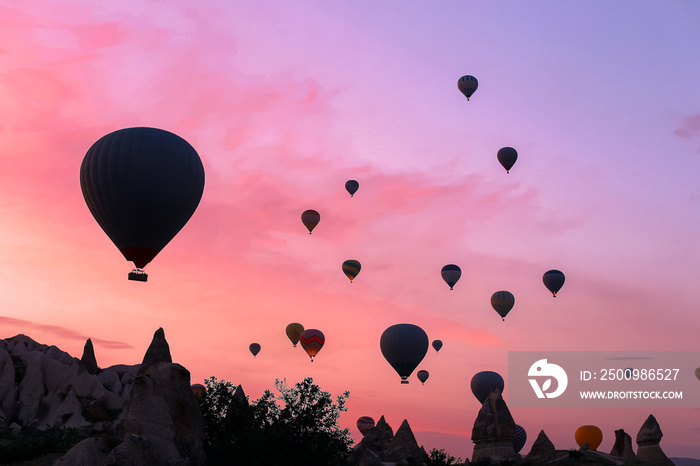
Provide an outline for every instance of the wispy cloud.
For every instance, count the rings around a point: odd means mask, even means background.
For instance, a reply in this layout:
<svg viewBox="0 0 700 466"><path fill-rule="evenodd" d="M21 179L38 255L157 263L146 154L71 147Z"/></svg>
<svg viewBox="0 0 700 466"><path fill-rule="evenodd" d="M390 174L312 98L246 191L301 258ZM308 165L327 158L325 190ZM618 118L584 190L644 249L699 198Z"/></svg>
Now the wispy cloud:
<svg viewBox="0 0 700 466"><path fill-rule="evenodd" d="M22 331L27 333L35 330L51 334L59 338L64 339L77 340L86 341L88 337L74 330L64 327L33 322L26 320L0 316L0 323L5 327L14 327L23 329ZM90 337L93 343L100 346L112 349L130 349L134 347L127 343ZM50 342L39 342L45 344L53 344Z"/></svg>

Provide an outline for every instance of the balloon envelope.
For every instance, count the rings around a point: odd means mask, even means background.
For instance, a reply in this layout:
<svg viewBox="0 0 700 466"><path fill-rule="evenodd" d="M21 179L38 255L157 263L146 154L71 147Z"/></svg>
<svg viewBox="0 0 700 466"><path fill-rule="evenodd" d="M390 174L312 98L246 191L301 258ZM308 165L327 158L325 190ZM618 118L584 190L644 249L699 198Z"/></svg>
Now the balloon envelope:
<svg viewBox="0 0 700 466"><path fill-rule="evenodd" d="M548 270L543 276L543 282L547 289L556 297L557 292L561 289L565 281L565 276L561 271L557 270Z"/></svg>
<svg viewBox="0 0 700 466"><path fill-rule="evenodd" d="M139 270L146 266L172 239L184 226L197 208L203 194L205 175L202 163L195 149L184 139L170 132L155 128L138 127L123 129L107 134L94 143L87 152L80 167L80 185L86 204L96 221L128 261L132 261Z"/></svg>
<svg viewBox="0 0 700 466"><path fill-rule="evenodd" d="M425 381L429 378L429 372L426 370L421 370L417 372L417 377L424 385Z"/></svg>
<svg viewBox="0 0 700 466"><path fill-rule="evenodd" d="M252 353L254 357L260 352L261 346L260 344L256 343L252 343L249 345L249 349L251 353Z"/></svg>
<svg viewBox="0 0 700 466"><path fill-rule="evenodd" d="M517 160L518 156L517 152L514 148L510 147L503 147L498 151L497 156L499 163L505 168L508 173Z"/></svg>
<svg viewBox="0 0 700 466"><path fill-rule="evenodd" d="M401 384L408 384L408 378L425 356L428 350L429 342L427 334L419 327L415 325L406 323L392 325L386 329L381 336L380 341L380 348L384 357L395 370L401 378Z"/></svg>
<svg viewBox="0 0 700 466"><path fill-rule="evenodd" d="M302 347L309 356L312 363L315 356L316 356L323 346L325 342L325 337L323 333L319 330L315 329L308 329L304 330L300 336L300 343Z"/></svg>
<svg viewBox="0 0 700 466"><path fill-rule="evenodd" d="M363 436L367 435L374 426L375 428L375 422L373 418L369 416L362 416L358 418L356 424L358 429Z"/></svg>
<svg viewBox="0 0 700 466"><path fill-rule="evenodd" d="M494 309L501 316L503 320L513 307L515 302L514 296L510 292L506 291L498 291L492 295L491 300L491 304Z"/></svg>
<svg viewBox="0 0 700 466"><path fill-rule="evenodd" d="M434 348L436 352L439 352L443 345L443 342L440 340L434 340L432 343L432 347Z"/></svg>
<svg viewBox="0 0 700 466"><path fill-rule="evenodd" d="M465 75L458 79L458 87L461 92L465 95L468 100L478 87L478 83L477 79L473 76L469 75Z"/></svg>
<svg viewBox="0 0 700 466"><path fill-rule="evenodd" d="M352 198L359 188L359 183L355 180L348 180L345 184L345 188Z"/></svg>
<svg viewBox="0 0 700 466"><path fill-rule="evenodd" d="M695 369L695 371L696 379L697 377L699 381L700 379L700 367L699 367Z"/></svg>
<svg viewBox="0 0 700 466"><path fill-rule="evenodd" d="M293 344L295 348L304 329L303 325L296 323L290 323L286 328L286 334L289 339Z"/></svg>
<svg viewBox="0 0 700 466"><path fill-rule="evenodd" d="M502 394L504 387L504 380L498 373L491 371L482 371L473 376L470 384L472 392L481 405L486 400L490 393L497 389L499 389Z"/></svg>
<svg viewBox="0 0 700 466"><path fill-rule="evenodd" d="M443 279L450 287L452 291L453 287L460 278L461 276L461 270L459 266L453 264L449 264L444 266L441 270L441 275Z"/></svg>
<svg viewBox="0 0 700 466"><path fill-rule="evenodd" d="M317 226L320 221L320 214L314 210L310 209L305 211L301 214L301 220L304 225L308 230L311 235L313 229Z"/></svg>
<svg viewBox="0 0 700 466"><path fill-rule="evenodd" d="M361 269L361 265L359 261L355 260L345 260L342 265L342 270L347 277L352 281L359 273Z"/></svg>
<svg viewBox="0 0 700 466"><path fill-rule="evenodd" d="M192 392L197 396L204 395L206 392L206 387L202 384L196 383L198 384L192 384L191 387Z"/></svg>
<svg viewBox="0 0 700 466"><path fill-rule="evenodd" d="M588 444L589 449L596 450L601 443L603 438L603 434L600 428L596 426L590 425L585 425L579 427L575 432L575 439L580 448L584 443Z"/></svg>
<svg viewBox="0 0 700 466"><path fill-rule="evenodd" d="M515 431L513 439L513 448L516 454L520 452L524 446L527 440L527 435L525 429L519 425L515 424Z"/></svg>

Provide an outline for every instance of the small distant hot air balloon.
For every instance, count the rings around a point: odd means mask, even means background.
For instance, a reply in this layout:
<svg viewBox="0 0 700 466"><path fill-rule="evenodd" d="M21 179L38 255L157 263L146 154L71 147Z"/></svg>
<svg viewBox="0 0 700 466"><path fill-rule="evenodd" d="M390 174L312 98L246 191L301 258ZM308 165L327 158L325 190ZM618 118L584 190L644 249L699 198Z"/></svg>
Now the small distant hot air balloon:
<svg viewBox="0 0 700 466"><path fill-rule="evenodd" d="M206 389L205 385L197 383L191 385L191 389L195 396L200 396L205 394L206 393Z"/></svg>
<svg viewBox="0 0 700 466"><path fill-rule="evenodd" d="M401 378L401 384L408 384L408 378L425 356L427 352L429 344L428 337L424 330L415 325L406 323L391 325L382 334L380 340L380 348L384 357L395 370Z"/></svg>
<svg viewBox="0 0 700 466"><path fill-rule="evenodd" d="M357 419L356 425L361 434L365 437L371 430L371 429L375 427L375 422L373 418L369 416L362 416Z"/></svg>
<svg viewBox="0 0 700 466"><path fill-rule="evenodd" d="M700 367L699 367L695 369L695 373L696 379L697 377L699 381L700 379Z"/></svg>
<svg viewBox="0 0 700 466"><path fill-rule="evenodd" d="M510 147L503 147L498 151L497 156L499 163L505 168L508 173L517 160L518 156L517 152L514 148Z"/></svg>
<svg viewBox="0 0 700 466"><path fill-rule="evenodd" d="M478 81L474 76L466 75L459 78L458 83L458 87L461 92L465 95L468 100L476 90L478 86Z"/></svg>
<svg viewBox="0 0 700 466"><path fill-rule="evenodd" d="M527 435L525 429L519 425L515 424L515 430L513 440L513 448L516 454L520 452L526 443L527 439Z"/></svg>
<svg viewBox="0 0 700 466"><path fill-rule="evenodd" d="M474 375L471 380L470 386L472 392L481 405L487 399L490 393L497 389L499 389L502 394L504 387L504 380L498 373L491 371L482 371Z"/></svg>
<svg viewBox="0 0 700 466"><path fill-rule="evenodd" d="M448 264L441 269L441 273L443 280L447 283L452 291L453 287L461 277L461 270L459 266L452 264Z"/></svg>
<svg viewBox="0 0 700 466"><path fill-rule="evenodd" d="M325 343L325 337L323 333L319 330L315 329L306 329L301 333L299 340L302 347L309 356L312 362Z"/></svg>
<svg viewBox="0 0 700 466"><path fill-rule="evenodd" d="M575 440L580 448L585 443L587 443L590 450L596 450L601 443L603 438L603 434L600 428L596 426L590 425L585 425L579 427L575 432Z"/></svg>
<svg viewBox="0 0 700 466"><path fill-rule="evenodd" d="M434 340L432 343L432 347L434 348L436 352L439 352L443 345L443 342L440 340Z"/></svg>
<svg viewBox="0 0 700 466"><path fill-rule="evenodd" d="M251 353L252 353L255 358L258 353L259 353L261 349L261 345L257 343L252 343L249 345L249 349Z"/></svg>
<svg viewBox="0 0 700 466"><path fill-rule="evenodd" d="M353 197L355 192L359 189L359 185L358 181L354 180L348 180L345 184L345 188L349 194Z"/></svg>
<svg viewBox="0 0 700 466"><path fill-rule="evenodd" d="M632 379L634 373L634 369L630 367L627 368L626 367L623 373L625 379L628 380Z"/></svg>
<svg viewBox="0 0 700 466"><path fill-rule="evenodd" d="M352 260L347 260L343 262L342 266L342 270L345 275L349 278L352 284L353 279L358 275L361 269L361 265L359 261L350 259Z"/></svg>
<svg viewBox="0 0 700 466"><path fill-rule="evenodd" d="M304 225L308 230L310 235L312 233L313 229L317 226L320 221L320 214L314 210L310 209L305 211L301 214L301 220Z"/></svg>
<svg viewBox="0 0 700 466"><path fill-rule="evenodd" d="M299 340L300 336L304 330L303 325L296 323L290 323L286 328L286 334L289 339L293 344L294 347L296 347Z"/></svg>
<svg viewBox="0 0 700 466"><path fill-rule="evenodd" d="M505 317L510 311L513 307L515 302L514 296L510 292L506 291L498 291L492 295L491 300L491 304L494 309L501 316L504 321Z"/></svg>
<svg viewBox="0 0 700 466"><path fill-rule="evenodd" d="M417 373L417 377L421 382L424 386L425 380L426 382L429 377L429 372L426 370L419 370Z"/></svg>
<svg viewBox="0 0 700 466"><path fill-rule="evenodd" d="M561 289L565 281L565 276L561 271L557 270L548 270L543 276L543 282L547 289L556 297L557 292Z"/></svg>
<svg viewBox="0 0 700 466"><path fill-rule="evenodd" d="M147 274L142 270L174 237L190 219L200 202L204 187L205 176L202 162L194 148L181 137L164 130L145 127L138 127L118 130L103 136L90 147L82 161L80 169L80 185L86 203L95 220L127 260L133 262L136 268L128 275L130 280L147 281Z"/></svg>

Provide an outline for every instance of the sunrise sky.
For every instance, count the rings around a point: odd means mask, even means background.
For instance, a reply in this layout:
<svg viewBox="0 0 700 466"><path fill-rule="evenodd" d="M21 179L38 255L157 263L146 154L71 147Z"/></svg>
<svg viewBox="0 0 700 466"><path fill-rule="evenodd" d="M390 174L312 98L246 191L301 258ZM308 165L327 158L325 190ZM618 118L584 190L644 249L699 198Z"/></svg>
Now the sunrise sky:
<svg viewBox="0 0 700 466"><path fill-rule="evenodd" d="M92 338L100 367L140 362L156 328L163 327L175 361L189 368L194 383L213 376L241 385L254 400L278 378L294 383L308 376L331 394L351 393L341 424L359 437L354 421L361 415L384 416L395 430L407 418L420 443L464 458L472 455L471 429L479 407L468 386L474 372L493 369L506 377L509 350L698 350L700 251L700 92L700 3L679 1L367 1L154 1L0 0L0 339L22 333L80 357L86 337ZM169 129L189 141L199 153L207 173L204 196L192 219L147 268L148 283L126 281L131 268L90 215L80 189L78 168L89 146L106 133L132 125ZM510 409L528 434L525 454L542 428L559 450L577 447L572 434L579 425L596 424L605 432L599 451L610 452L618 428L633 436L652 411L665 434L661 446L669 456L700 457L700 410L644 409ZM439 354L431 350L419 368L430 371L429 382L404 384L380 354L379 337L386 327L399 322L414 323L445 344ZM324 331L326 344L312 364L300 348L292 348L283 331L291 321ZM497 290L512 291L517 303L503 323L488 300ZM542 284L543 272L561 269L568 279L555 300ZM452 292L441 279L440 268L449 262L461 266L463 276ZM509 174L497 163L496 152L505 145L516 148L520 157ZM469 102L457 90L457 79L466 73L478 77L479 87ZM318 209L322 221L310 236L299 219L305 209ZM344 259L359 259L363 269L352 285L340 270ZM359 180L360 189L352 199L343 188L347 179ZM255 360L247 349L253 341L263 346Z"/></svg>

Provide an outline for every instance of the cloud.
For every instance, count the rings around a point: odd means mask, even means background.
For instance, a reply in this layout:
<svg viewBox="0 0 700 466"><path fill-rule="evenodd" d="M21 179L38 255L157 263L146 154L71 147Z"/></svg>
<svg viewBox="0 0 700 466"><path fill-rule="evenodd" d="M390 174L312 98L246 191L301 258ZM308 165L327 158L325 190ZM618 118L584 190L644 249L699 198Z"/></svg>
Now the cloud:
<svg viewBox="0 0 700 466"><path fill-rule="evenodd" d="M71 329L59 326L38 323L25 320L8 317L0 316L0 324L6 327L14 327L23 328L22 332L36 331L45 332L60 338L74 340L86 341L88 337ZM127 343L117 341L107 340L96 338L91 338L92 342L96 345L112 349L130 349L134 347ZM49 341L43 344L51 344Z"/></svg>
<svg viewBox="0 0 700 466"><path fill-rule="evenodd" d="M700 136L700 114L688 116L683 119L681 126L674 131L675 135L682 138L692 138Z"/></svg>

